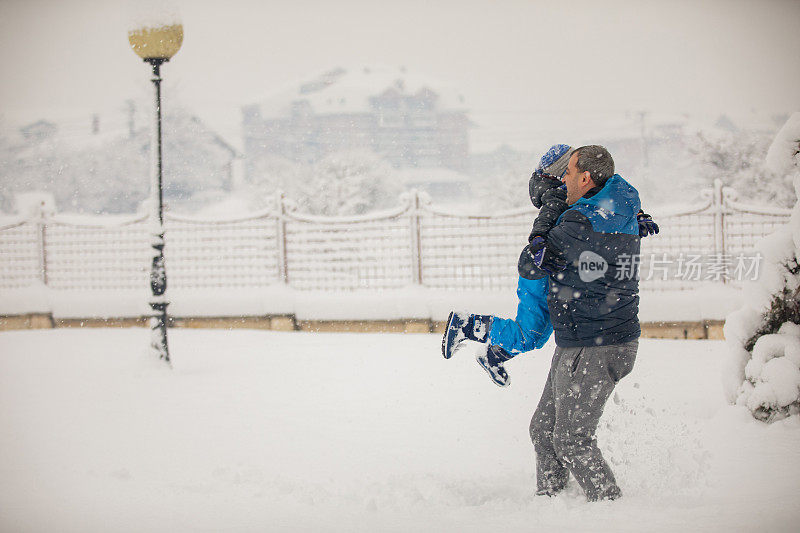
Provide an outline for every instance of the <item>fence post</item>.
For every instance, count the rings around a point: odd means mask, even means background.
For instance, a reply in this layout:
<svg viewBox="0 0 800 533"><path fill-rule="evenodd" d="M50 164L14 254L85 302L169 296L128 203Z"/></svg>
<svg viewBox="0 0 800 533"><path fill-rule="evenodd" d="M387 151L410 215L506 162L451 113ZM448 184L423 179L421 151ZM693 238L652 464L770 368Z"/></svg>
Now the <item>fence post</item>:
<svg viewBox="0 0 800 533"><path fill-rule="evenodd" d="M47 237L46 210L43 202L39 207L36 220L37 230L37 239L40 279L43 285L47 286L48 282L47 245Z"/></svg>
<svg viewBox="0 0 800 533"><path fill-rule="evenodd" d="M713 183L713 196L714 222L714 247L715 259L718 265L726 264L725 235L725 210L723 189L724 185L720 178L716 178ZM727 282L727 271L720 279L723 284Z"/></svg>
<svg viewBox="0 0 800 533"><path fill-rule="evenodd" d="M420 199L418 191L414 188L411 192L410 232L412 280L414 284L421 285L423 281L422 276L421 230L420 225Z"/></svg>
<svg viewBox="0 0 800 533"><path fill-rule="evenodd" d="M719 256L725 253L724 224L723 186L722 179L716 178L713 183L713 197L712 195L714 218L714 252Z"/></svg>
<svg viewBox="0 0 800 533"><path fill-rule="evenodd" d="M284 200L284 193L280 191L275 194L277 207L276 212L276 219L277 229L276 233L277 255L277 268L279 281L288 285L287 241L286 236L286 221L285 216L286 210Z"/></svg>

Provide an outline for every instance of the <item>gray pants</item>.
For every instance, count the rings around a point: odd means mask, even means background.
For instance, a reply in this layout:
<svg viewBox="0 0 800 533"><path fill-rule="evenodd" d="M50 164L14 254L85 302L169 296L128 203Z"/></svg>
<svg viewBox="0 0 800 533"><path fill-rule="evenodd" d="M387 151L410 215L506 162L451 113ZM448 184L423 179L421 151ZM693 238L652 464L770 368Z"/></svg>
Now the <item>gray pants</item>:
<svg viewBox="0 0 800 533"><path fill-rule="evenodd" d="M531 421L530 432L536 453L537 481L538 494L552 494L563 489L571 472L586 494L589 501L617 498L620 494L620 490L610 469L597 446L595 432L605 405L617 382L632 371L638 347L638 341L606 346L565 348L556 347L550 370L541 399Z"/></svg>

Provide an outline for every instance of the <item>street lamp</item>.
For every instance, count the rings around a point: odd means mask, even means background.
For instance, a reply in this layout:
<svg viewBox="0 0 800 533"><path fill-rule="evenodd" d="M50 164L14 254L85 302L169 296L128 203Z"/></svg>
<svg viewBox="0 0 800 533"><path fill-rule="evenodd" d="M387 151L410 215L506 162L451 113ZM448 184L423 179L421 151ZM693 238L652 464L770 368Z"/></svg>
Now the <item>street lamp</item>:
<svg viewBox="0 0 800 533"><path fill-rule="evenodd" d="M167 307L169 303L165 294L167 286L164 256L163 194L162 189L162 132L161 121L160 66L171 58L180 48L183 38L183 29L180 23L146 25L129 31L128 35L130 44L136 54L152 66L153 82L155 94L155 110L151 143L152 164L151 169L151 202L153 211L150 219L152 255L150 282L152 294L149 304L151 308L150 324L152 353L169 363L169 356L167 340Z"/></svg>

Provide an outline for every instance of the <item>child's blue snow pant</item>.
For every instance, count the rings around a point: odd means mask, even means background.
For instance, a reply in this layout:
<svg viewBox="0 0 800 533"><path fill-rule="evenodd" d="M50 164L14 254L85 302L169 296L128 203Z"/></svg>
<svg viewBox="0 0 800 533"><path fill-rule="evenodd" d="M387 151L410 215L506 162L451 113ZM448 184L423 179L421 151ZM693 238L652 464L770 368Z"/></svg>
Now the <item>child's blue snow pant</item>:
<svg viewBox="0 0 800 533"><path fill-rule="evenodd" d="M499 346L512 356L526 351L540 348L546 343L553 331L547 304L548 277L532 280L520 277L518 283L517 293L519 300L516 318L512 320L493 316L488 340L489 344Z"/></svg>

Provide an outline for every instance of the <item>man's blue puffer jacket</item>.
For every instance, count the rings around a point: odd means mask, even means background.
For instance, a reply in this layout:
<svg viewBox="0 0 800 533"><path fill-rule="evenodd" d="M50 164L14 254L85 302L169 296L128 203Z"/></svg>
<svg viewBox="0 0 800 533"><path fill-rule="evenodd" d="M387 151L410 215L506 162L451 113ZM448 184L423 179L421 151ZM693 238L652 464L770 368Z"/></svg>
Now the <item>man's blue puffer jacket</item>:
<svg viewBox="0 0 800 533"><path fill-rule="evenodd" d="M639 195L635 188L615 173L596 194L579 200L563 213L545 238L549 249L562 255L567 262L567 269L549 278L548 306L557 344L564 347L610 345L631 341L641 336L638 318L638 259L640 248L640 240L636 216L640 208ZM529 279L537 279L548 275L530 261L520 261L520 275Z"/></svg>

